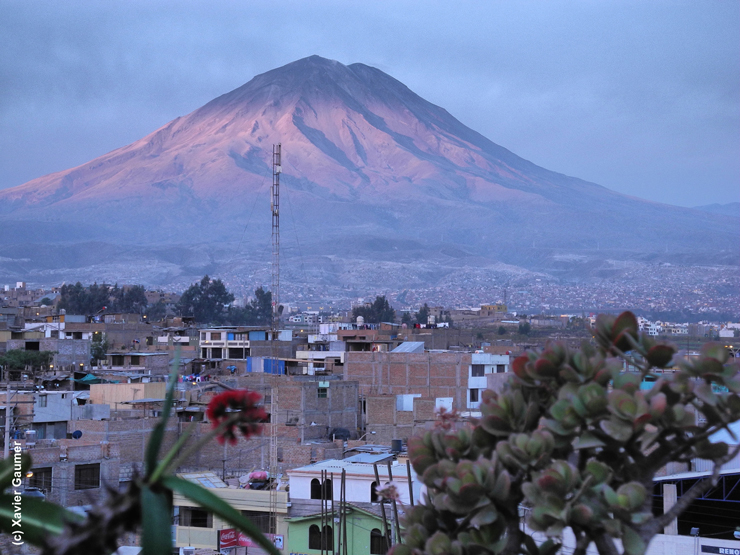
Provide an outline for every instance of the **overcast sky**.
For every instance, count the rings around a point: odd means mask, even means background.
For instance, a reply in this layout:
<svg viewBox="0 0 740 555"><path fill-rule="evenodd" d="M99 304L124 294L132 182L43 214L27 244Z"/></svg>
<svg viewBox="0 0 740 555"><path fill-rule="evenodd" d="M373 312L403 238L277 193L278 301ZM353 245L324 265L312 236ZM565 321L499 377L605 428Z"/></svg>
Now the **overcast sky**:
<svg viewBox="0 0 740 555"><path fill-rule="evenodd" d="M498 1L412 2L396 0L201 2L147 0L50 2L0 0L0 188L15 186L42 175L74 166L131 142L266 71L313 53L345 63L364 62L388 73L486 137L541 166L642 198L685 206L740 201L740 2L734 1Z"/></svg>

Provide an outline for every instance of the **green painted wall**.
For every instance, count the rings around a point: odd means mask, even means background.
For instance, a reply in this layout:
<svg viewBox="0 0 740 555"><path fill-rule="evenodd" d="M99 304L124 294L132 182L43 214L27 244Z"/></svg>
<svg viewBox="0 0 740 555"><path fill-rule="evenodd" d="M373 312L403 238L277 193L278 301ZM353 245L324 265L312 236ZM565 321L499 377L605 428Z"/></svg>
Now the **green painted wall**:
<svg viewBox="0 0 740 555"><path fill-rule="evenodd" d="M356 510L347 515L347 541L348 545L347 554L352 555L370 555L370 534L372 529L376 528L382 532L382 519ZM322 551L308 549L309 541L309 526L314 525L321 526L321 516L317 516L298 520L286 520L288 527L288 537L286 543L288 554L303 555L320 555ZM337 535L339 531L338 524L335 524L334 533L334 547L336 551L338 539Z"/></svg>

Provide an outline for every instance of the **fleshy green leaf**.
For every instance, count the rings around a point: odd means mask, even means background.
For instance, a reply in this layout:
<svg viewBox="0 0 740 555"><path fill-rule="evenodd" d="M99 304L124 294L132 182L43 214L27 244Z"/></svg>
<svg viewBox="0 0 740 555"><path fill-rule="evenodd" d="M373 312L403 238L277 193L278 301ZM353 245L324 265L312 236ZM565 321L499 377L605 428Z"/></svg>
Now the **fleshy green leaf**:
<svg viewBox="0 0 740 555"><path fill-rule="evenodd" d="M161 480L163 486L181 494L205 509L210 511L249 536L271 555L281 555L270 540L264 536L257 526L222 499L206 489L196 484L175 476L167 476Z"/></svg>
<svg viewBox="0 0 740 555"><path fill-rule="evenodd" d="M7 458L0 461L0 492L4 491L9 486L10 486L14 476L14 459L13 452L11 449L11 455ZM25 475L26 471L30 468L32 463L31 458L26 452L21 455L21 474Z"/></svg>
<svg viewBox="0 0 740 555"><path fill-rule="evenodd" d="M623 536L623 544L625 551L625 555L643 555L646 550L646 544L638 534L633 529L628 526L625 526Z"/></svg>
<svg viewBox="0 0 740 555"><path fill-rule="evenodd" d="M80 515L71 512L58 505L36 498L22 497L20 505L21 526L14 526L13 522L18 520L13 503L16 501L14 495L2 494L0 498L0 531L12 536L14 532L23 531L22 541L41 546L48 535L58 535L63 531L67 522L85 520Z"/></svg>
<svg viewBox="0 0 740 555"><path fill-rule="evenodd" d="M585 432L578 437L574 446L575 450L602 447L606 445L603 441L596 437L593 433L589 432Z"/></svg>
<svg viewBox="0 0 740 555"><path fill-rule="evenodd" d="M165 532L171 529L172 522L171 517L172 509L168 494L164 491L155 492L148 486L143 486L141 492L142 532L142 555L169 555L172 551L172 545L171 534Z"/></svg>
<svg viewBox="0 0 740 555"><path fill-rule="evenodd" d="M600 426L605 433L618 442L625 442L630 439L633 431L631 425L617 419L611 419L609 420L604 420L600 422Z"/></svg>

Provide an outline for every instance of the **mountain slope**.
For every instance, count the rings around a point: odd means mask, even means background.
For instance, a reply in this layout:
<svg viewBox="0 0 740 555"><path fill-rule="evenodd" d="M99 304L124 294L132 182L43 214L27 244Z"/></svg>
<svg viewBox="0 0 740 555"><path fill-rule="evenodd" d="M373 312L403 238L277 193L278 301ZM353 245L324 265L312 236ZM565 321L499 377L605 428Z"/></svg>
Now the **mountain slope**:
<svg viewBox="0 0 740 555"><path fill-rule="evenodd" d="M272 144L280 142L283 149L283 222L288 216L305 237L303 248L312 253L337 254L378 238L410 239L431 250L446 243L506 262L537 269L548 268L554 251L572 250L588 256L649 259L675 256L698 260L735 261L739 236L733 218L639 200L578 179L552 172L521 158L460 123L445 110L422 99L397 80L363 63L346 66L314 55L263 74L135 142L75 168L45 176L0 193L0 230L17 229L20 221L42 221L59 228L55 241L79 241L81 237L118 243L171 244L247 241L266 244L269 233L268 198Z"/></svg>

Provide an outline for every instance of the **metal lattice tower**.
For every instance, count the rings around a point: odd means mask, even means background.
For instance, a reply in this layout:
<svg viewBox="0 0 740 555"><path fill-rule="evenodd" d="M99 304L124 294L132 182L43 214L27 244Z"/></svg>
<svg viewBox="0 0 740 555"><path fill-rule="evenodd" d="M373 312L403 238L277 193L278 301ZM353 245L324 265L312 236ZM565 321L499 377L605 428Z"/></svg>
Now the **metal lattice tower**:
<svg viewBox="0 0 740 555"><path fill-rule="evenodd" d="M271 293L272 297L272 327L274 332L277 328L279 323L279 287L280 283L279 272L279 253L280 249L279 226L279 199L280 175L282 171L281 160L281 144L273 145L273 180L271 188L272 237L272 288Z"/></svg>
<svg viewBox="0 0 740 555"><path fill-rule="evenodd" d="M279 197L280 175L282 171L281 160L281 144L273 145L273 180L271 188L272 238L272 284L271 295L272 300L271 339L273 375L277 375L278 365L278 357L276 340L279 326L279 259L280 249L279 226ZM273 385L270 389L271 394L270 419L270 444L269 467L270 477L273 482L270 491L270 523L269 528L271 533L277 533L277 476L278 472L277 453L278 388Z"/></svg>

